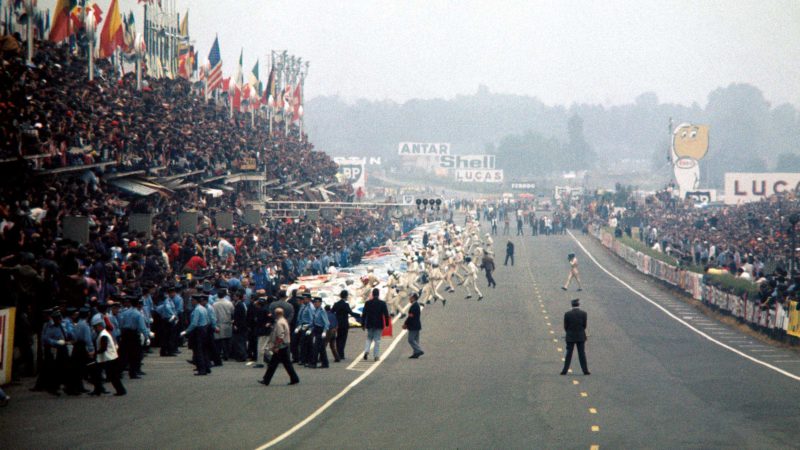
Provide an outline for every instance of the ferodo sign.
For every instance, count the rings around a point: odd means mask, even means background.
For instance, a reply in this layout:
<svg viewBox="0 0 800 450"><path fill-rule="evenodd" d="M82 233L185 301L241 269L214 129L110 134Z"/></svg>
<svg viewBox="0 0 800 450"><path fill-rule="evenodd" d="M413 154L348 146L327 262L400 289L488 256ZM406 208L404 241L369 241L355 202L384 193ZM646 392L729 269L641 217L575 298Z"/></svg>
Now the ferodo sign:
<svg viewBox="0 0 800 450"><path fill-rule="evenodd" d="M494 169L495 167L496 155L443 155L439 157L440 166L441 168L452 169Z"/></svg>
<svg viewBox="0 0 800 450"><path fill-rule="evenodd" d="M504 178L504 174L503 170L489 169L458 169L455 173L455 180L458 182L471 182L494 183L502 183Z"/></svg>
<svg viewBox="0 0 800 450"><path fill-rule="evenodd" d="M800 173L725 173L725 204L736 204L757 201L773 195L785 192L800 192Z"/></svg>
<svg viewBox="0 0 800 450"><path fill-rule="evenodd" d="M430 143L408 142L400 142L398 148L398 155L403 156L433 156L450 155L450 143Z"/></svg>

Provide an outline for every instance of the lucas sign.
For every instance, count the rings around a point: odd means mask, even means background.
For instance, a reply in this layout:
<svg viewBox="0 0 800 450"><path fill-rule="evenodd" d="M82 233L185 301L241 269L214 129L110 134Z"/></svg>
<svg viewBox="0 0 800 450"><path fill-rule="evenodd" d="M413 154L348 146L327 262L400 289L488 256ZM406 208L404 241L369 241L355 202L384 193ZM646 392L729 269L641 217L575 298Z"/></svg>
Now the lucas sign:
<svg viewBox="0 0 800 450"><path fill-rule="evenodd" d="M725 173L725 204L737 204L757 201L778 194L789 192L795 192L800 193L800 173Z"/></svg>
<svg viewBox="0 0 800 450"><path fill-rule="evenodd" d="M409 142L400 142L398 148L398 155L403 156L433 156L450 155L450 143L431 143Z"/></svg>
<svg viewBox="0 0 800 450"><path fill-rule="evenodd" d="M458 182L470 182L493 183L503 183L503 170L489 169L458 169L455 173L455 180Z"/></svg>

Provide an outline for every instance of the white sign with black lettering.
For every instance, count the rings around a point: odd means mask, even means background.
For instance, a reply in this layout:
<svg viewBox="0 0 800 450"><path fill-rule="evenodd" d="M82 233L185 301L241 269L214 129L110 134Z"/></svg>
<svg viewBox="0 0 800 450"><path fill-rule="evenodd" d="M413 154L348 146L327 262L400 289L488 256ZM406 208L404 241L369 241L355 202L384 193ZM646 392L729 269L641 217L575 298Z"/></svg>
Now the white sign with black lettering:
<svg viewBox="0 0 800 450"><path fill-rule="evenodd" d="M725 173L725 204L737 204L757 201L774 195L786 192L793 192L800 193L800 173Z"/></svg>

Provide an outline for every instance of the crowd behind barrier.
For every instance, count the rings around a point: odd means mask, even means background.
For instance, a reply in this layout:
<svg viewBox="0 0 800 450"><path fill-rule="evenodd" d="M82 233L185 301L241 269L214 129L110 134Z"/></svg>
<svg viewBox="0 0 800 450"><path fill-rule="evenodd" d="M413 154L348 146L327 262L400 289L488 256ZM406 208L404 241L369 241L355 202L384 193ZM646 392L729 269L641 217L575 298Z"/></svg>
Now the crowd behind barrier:
<svg viewBox="0 0 800 450"><path fill-rule="evenodd" d="M795 270L790 274L783 266L787 260L785 256L790 243L787 215L798 210L797 198L793 195L745 205L710 208L698 208L689 202L681 203L663 191L645 201L645 205L630 203L621 210L608 203L596 200L588 208L593 219L589 232L607 248L641 272L674 286L694 298L717 310L730 315L775 339L797 344L800 336L800 313L797 309L797 295L800 290L800 278ZM639 238L653 251L673 256L678 264L670 264L629 246L618 239L624 236L635 239L632 224L640 227ZM735 289L724 281L735 280L749 289ZM703 267L704 273L697 273L697 263ZM774 270L768 274L766 261Z"/></svg>

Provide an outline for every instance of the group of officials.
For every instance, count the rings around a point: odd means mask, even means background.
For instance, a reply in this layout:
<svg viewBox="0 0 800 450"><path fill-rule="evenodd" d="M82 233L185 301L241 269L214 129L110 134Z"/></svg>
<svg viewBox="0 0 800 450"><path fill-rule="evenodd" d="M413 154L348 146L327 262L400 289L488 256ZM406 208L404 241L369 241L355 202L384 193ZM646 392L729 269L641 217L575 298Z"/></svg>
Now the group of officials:
<svg viewBox="0 0 800 450"><path fill-rule="evenodd" d="M68 395L80 395L86 393L97 396L108 392L103 387L104 378L111 383L117 396L126 395L126 390L120 379L121 371L128 371L130 379L140 378L144 374L141 370L144 351L153 335L149 330L142 305L135 296L118 296L110 304L89 306L78 309L66 308L63 315L60 309L47 310L41 336L44 350L42 366L33 391L46 391L54 395L60 395L61 388ZM93 391L86 389L84 382L88 379L94 385Z"/></svg>

